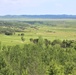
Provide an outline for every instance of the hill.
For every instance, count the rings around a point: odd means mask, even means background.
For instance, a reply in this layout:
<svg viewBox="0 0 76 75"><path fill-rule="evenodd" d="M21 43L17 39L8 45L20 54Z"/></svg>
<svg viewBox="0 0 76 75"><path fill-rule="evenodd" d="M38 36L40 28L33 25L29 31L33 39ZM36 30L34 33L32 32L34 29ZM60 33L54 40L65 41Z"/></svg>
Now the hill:
<svg viewBox="0 0 76 75"><path fill-rule="evenodd" d="M36 18L49 19L76 19L76 15L6 15L4 16L0 16L0 18Z"/></svg>

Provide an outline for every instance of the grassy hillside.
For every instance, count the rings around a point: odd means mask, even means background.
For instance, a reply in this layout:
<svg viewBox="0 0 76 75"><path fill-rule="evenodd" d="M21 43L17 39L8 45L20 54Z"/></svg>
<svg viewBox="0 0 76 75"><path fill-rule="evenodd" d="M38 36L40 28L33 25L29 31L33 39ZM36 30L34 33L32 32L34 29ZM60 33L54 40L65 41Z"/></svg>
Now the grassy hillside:
<svg viewBox="0 0 76 75"><path fill-rule="evenodd" d="M50 19L46 19L48 20L44 19L40 20L42 19L36 19L32 20L28 19L26 20L25 18L22 22L22 19L15 20L15 19L10 21L10 20L7 19L7 21L5 20L1 20L0 23L0 42L1 40L2 44L9 45L21 44L26 43L30 43L30 40L28 39L33 38L39 38L37 37L41 36L45 39L48 39L52 41L55 39L66 40L66 39L69 40L76 40L76 22L75 18L74 20L71 20L67 19L69 20L63 19L64 20L56 19L58 20L54 19L56 20ZM22 33L25 35L23 36L25 39L24 43L23 41L22 43L21 36L18 34L21 34ZM6 31L13 32L13 35L5 35L5 33Z"/></svg>

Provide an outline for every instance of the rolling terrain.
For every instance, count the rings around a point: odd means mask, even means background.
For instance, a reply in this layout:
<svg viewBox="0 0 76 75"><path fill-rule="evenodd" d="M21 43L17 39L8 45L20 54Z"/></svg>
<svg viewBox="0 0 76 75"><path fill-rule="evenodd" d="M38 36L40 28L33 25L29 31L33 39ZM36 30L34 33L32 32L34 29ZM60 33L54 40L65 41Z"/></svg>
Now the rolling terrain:
<svg viewBox="0 0 76 75"><path fill-rule="evenodd" d="M38 38L40 36L44 38L45 39L49 39L51 41L55 40L53 39L68 40L76 40L76 20L74 19L61 19L63 20L57 19L58 20L54 19L44 19L46 20L42 19L43 20L35 19L31 20L29 19L25 20L27 19L22 20L22 17L21 19L15 20L15 19L10 21L10 20L7 19L7 21L5 20L1 20L0 23L0 33L1 31L0 36L0 40L3 44L7 45L5 44L9 45L22 44L23 42L21 40L21 36L17 35L22 33L25 35L23 36L25 39L24 43L30 43L30 40L28 39L33 38ZM6 32L8 31L14 33L13 35L5 35L5 31Z"/></svg>

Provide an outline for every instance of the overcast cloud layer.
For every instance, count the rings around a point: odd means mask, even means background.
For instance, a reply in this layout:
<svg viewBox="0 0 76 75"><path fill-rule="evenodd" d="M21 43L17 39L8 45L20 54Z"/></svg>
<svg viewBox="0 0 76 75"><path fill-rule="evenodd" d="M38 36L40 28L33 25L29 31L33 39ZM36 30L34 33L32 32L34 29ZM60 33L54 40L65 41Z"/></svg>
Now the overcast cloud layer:
<svg viewBox="0 0 76 75"><path fill-rule="evenodd" d="M0 15L16 15L27 14L31 15L30 14L34 15L35 14L74 14L75 16L76 12L76 0L0 0Z"/></svg>

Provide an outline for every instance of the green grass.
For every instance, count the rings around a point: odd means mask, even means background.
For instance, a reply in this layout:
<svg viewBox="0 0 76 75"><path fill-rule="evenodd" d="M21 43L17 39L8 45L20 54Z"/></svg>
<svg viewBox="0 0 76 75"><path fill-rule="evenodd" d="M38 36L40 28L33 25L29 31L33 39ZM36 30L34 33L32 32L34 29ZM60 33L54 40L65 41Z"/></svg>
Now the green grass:
<svg viewBox="0 0 76 75"><path fill-rule="evenodd" d="M29 39L32 38L39 38L37 37L42 36L45 40L45 38L51 40L51 41L55 39L65 40L63 39L72 40L76 40L76 29L74 28L69 27L71 28L56 27L44 26L40 26L39 25L38 30L31 28L27 28L29 29L25 30L24 35L25 33L24 39L25 37L25 42L22 42L21 40L21 36L19 36L17 35L21 33L20 32L15 34L16 35L9 36L2 34L0 34L0 40L3 45L14 45L19 44L30 43Z"/></svg>
<svg viewBox="0 0 76 75"><path fill-rule="evenodd" d="M23 21L42 21L43 23L44 24L40 24L38 23L33 25L27 26L27 29L25 29L24 34L25 34L24 39L25 37L25 41L23 43L21 40L21 36L19 36L17 35L23 32L16 32L15 35L9 36L3 35L5 34L0 34L0 40L3 45L12 45L21 44L19 45L26 43L30 43L30 40L28 39L33 38L38 38L40 36L44 37L42 38L45 39L45 38L50 40L53 41L55 39L65 40L63 39L72 40L76 40L76 19L28 19L22 18L16 19L18 18L14 19L14 18L11 19L7 18L9 19L6 18L2 19L0 18L1 21L6 21L12 23L11 26L12 24L14 28L16 29L14 25L13 24L16 24L16 27L19 27L21 24L23 27L28 24L24 24ZM35 26L39 29L31 28L30 26ZM17 21L21 21L20 24L19 26L19 22ZM13 22L16 21L16 23Z"/></svg>

